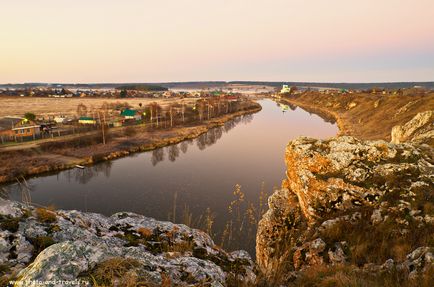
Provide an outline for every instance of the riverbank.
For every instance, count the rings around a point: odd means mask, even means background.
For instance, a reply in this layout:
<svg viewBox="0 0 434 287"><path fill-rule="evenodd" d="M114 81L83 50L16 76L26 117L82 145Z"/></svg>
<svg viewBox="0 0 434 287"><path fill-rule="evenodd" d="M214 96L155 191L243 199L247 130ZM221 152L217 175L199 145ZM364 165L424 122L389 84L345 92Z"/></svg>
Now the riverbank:
<svg viewBox="0 0 434 287"><path fill-rule="evenodd" d="M254 101L242 110L205 121L199 124L186 126L179 126L174 128L149 130L146 126L141 126L127 127L108 132L106 144L101 143L101 135L97 133L91 135L79 136L72 138L40 143L19 149L9 150L10 151L0 149L0 183L5 183L17 180L23 177L28 177L44 173L55 172L75 167L77 165L87 165L128 155L132 153L147 151L173 144L190 139L195 138L215 127L222 126L228 121L240 116L255 113L261 110L261 106Z"/></svg>
<svg viewBox="0 0 434 287"><path fill-rule="evenodd" d="M18 279L22 281L35 279L88 280L94 278L96 283L112 286L111 282L144 281L160 286L164 282L181 285L185 282L199 286L204 282L220 286L283 286L328 285L345 286L359 284L370 286L428 286L432 282L433 224L432 168L432 148L414 143L393 144L382 141L364 141L351 137L340 137L323 140L302 137L289 142L285 154L287 176L282 185L268 200L269 208L260 222L257 237L257 268L244 251L226 252L212 242L203 232L187 228L183 225L158 221L128 212L123 212L107 217L98 214L63 210L59 211L30 207L16 202L0 200L1 235L5 246L1 258L7 258L2 267L5 271L4 280ZM83 147L75 149L76 153L90 151ZM61 155L69 156L66 148ZM240 240L246 240L245 230ZM103 274L116 274L114 278ZM56 146L59 152L62 146Z"/></svg>
<svg viewBox="0 0 434 287"><path fill-rule="evenodd" d="M326 94L315 91L308 91L303 93L295 95L282 96L281 101L291 104L299 106L308 111L319 115L324 114L334 118L340 130L339 135L347 135L366 140L381 140L391 141L391 131L394 126L402 125L408 122L419 113L434 110L434 92L419 93L409 95L389 94L347 93L343 94L337 93Z"/></svg>

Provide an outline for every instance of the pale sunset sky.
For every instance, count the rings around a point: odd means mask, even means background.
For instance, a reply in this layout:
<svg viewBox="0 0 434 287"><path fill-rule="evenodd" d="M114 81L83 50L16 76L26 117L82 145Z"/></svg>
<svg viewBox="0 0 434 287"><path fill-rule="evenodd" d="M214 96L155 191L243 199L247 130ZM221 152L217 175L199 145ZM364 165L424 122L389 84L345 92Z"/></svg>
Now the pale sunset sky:
<svg viewBox="0 0 434 287"><path fill-rule="evenodd" d="M434 81L434 0L208 0L0 0L0 83L47 82L81 83L88 82L146 82L234 80L344 82L423 81Z"/></svg>

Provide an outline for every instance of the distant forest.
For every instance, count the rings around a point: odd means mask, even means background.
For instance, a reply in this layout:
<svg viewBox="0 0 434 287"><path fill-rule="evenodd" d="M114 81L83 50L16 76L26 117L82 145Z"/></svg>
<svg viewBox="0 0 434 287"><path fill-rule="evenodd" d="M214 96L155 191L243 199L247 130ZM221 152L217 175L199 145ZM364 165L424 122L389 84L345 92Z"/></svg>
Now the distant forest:
<svg viewBox="0 0 434 287"><path fill-rule="evenodd" d="M205 88L209 87L216 88L222 87L228 84L240 84L281 87L281 85L286 84L291 86L310 87L336 88L339 89L358 89L360 90L376 88L394 89L411 88L415 86L420 86L424 88L434 90L434 82L396 82L374 83L330 83L308 82L278 82L256 81L232 81L228 82L222 81L198 81L194 82L176 82L154 83L95 83L81 84L59 83L35 83L13 84L0 84L0 88L20 88L43 87L59 88L80 89L100 89L104 88L109 89L124 89L131 90L154 91L163 91L169 88Z"/></svg>
<svg viewBox="0 0 434 287"><path fill-rule="evenodd" d="M146 91L166 91L169 89L166 87L156 85L146 84L125 84L127 85L118 86L114 89L121 90L127 90Z"/></svg>

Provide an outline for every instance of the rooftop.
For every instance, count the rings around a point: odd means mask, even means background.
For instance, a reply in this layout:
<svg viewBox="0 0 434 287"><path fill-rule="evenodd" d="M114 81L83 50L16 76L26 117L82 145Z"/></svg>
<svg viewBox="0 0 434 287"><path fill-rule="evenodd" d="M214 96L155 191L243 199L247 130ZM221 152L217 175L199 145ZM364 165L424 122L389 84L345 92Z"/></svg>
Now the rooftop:
<svg viewBox="0 0 434 287"><path fill-rule="evenodd" d="M4 117L0 118L0 131L5 130L10 130L23 120L23 118L15 117Z"/></svg>
<svg viewBox="0 0 434 287"><path fill-rule="evenodd" d="M126 109L121 112L121 116L134 116L138 113L137 112L136 110Z"/></svg>

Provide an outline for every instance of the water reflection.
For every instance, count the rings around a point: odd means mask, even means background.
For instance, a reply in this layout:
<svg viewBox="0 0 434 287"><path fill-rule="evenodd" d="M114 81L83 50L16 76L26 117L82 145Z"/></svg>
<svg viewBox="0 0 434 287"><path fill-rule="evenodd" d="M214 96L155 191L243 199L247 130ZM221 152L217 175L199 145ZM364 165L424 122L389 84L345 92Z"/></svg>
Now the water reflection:
<svg viewBox="0 0 434 287"><path fill-rule="evenodd" d="M237 117L225 123L224 125L212 128L195 139L186 140L178 144L174 144L167 147L164 147L153 150L152 153L151 162L154 167L160 162L164 162L167 153L167 157L171 162L175 162L178 157L180 157L181 153L186 154L188 150L189 145L196 143L197 148L202 151L211 146L217 143L222 137L224 133L227 133L239 124L248 124L254 119L254 115L250 114Z"/></svg>
<svg viewBox="0 0 434 287"><path fill-rule="evenodd" d="M113 161L105 161L95 165L87 167L83 169L76 168L63 171L55 175L57 180L64 180L69 183L77 183L81 185L85 185L89 183L93 178L102 175L106 178L110 178L113 165ZM12 195L21 193L22 189L22 183L18 182L1 188L1 191L4 197L10 199L15 199ZM31 179L25 184L28 184L28 188L32 191L37 187Z"/></svg>
<svg viewBox="0 0 434 287"><path fill-rule="evenodd" d="M152 151L152 155L151 160L152 165L155 166L160 162L164 160L164 150L163 148L159 148Z"/></svg>
<svg viewBox="0 0 434 287"><path fill-rule="evenodd" d="M99 164L83 169L76 169L68 170L64 175L68 177L68 181L71 181L71 177L73 177L75 181L81 184L87 184L92 178L101 174L105 176L107 178L109 178L111 174L111 169L113 164L114 163L110 161L106 161Z"/></svg>
<svg viewBox="0 0 434 287"><path fill-rule="evenodd" d="M178 145L174 144L176 145L172 145L167 148L168 153L168 157L171 162L174 162L179 155L180 155L180 151Z"/></svg>
<svg viewBox="0 0 434 287"><path fill-rule="evenodd" d="M188 150L188 142L186 141L184 141L180 143L180 150L185 154Z"/></svg>
<svg viewBox="0 0 434 287"><path fill-rule="evenodd" d="M284 149L288 141L301 135L321 138L336 135L337 127L326 122L321 118L304 110L288 105L284 114L274 101L265 100L260 102L262 106L262 111L254 115L239 117L227 122L222 126L212 129L195 139L188 140L175 145L114 160L97 164L84 170L76 169L64 171L54 175L46 175L29 180L32 202L42 205L54 205L60 209L73 209L110 215L116 212L127 211L141 214L161 220L167 220L169 212L178 223L194 222L209 210L215 215L213 234L221 234L226 228L226 224L231 218L228 214L228 206L233 200L235 185L240 185L245 197L245 202L257 202L263 189L270 195L274 186L278 187L285 176ZM21 201L21 194L14 184L6 187L11 190L10 198ZM244 240L240 240L244 247L254 254L254 244L250 245Z"/></svg>

